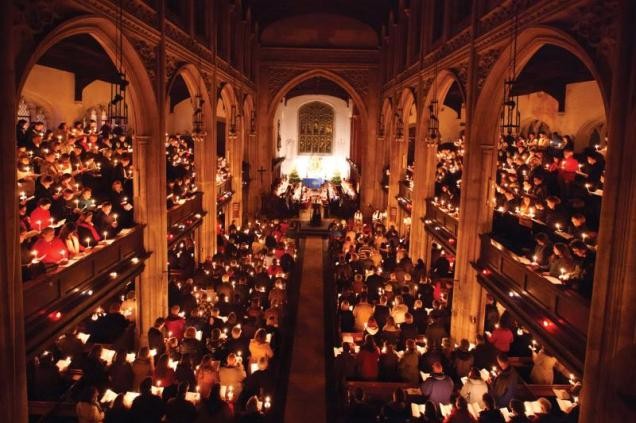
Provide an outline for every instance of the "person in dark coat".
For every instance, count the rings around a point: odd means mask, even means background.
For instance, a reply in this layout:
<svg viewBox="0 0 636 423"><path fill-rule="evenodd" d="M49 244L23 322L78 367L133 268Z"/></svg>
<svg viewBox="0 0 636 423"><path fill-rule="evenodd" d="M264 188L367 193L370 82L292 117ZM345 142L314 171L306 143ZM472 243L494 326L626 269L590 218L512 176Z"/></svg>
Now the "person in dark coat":
<svg viewBox="0 0 636 423"><path fill-rule="evenodd" d="M165 405L161 398L151 393L152 382L152 378L145 378L140 385L140 395L134 399L130 410L134 421L137 423L155 423L160 422L165 414Z"/></svg>
<svg viewBox="0 0 636 423"><path fill-rule="evenodd" d="M500 353L497 357L497 363L501 371L495 378L492 383L491 389L497 406L499 408L507 406L514 397L516 393L519 377L517 373L510 364L508 356L504 353Z"/></svg>
<svg viewBox="0 0 636 423"><path fill-rule="evenodd" d="M191 423L197 418L197 411L194 405L189 401L185 399L186 392L188 391L188 387L187 383L180 383L177 389L177 393L176 397L169 400L165 406L166 422L171 423Z"/></svg>

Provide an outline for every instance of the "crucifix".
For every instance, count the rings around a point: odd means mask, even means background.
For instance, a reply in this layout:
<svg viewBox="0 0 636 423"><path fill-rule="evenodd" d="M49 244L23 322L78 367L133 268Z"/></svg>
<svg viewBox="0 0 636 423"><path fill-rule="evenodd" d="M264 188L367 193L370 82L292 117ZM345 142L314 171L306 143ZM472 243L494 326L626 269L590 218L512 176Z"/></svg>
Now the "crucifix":
<svg viewBox="0 0 636 423"><path fill-rule="evenodd" d="M267 171L267 170L261 165L259 169L256 170L259 172L260 178L260 182L262 185L263 181L263 173Z"/></svg>

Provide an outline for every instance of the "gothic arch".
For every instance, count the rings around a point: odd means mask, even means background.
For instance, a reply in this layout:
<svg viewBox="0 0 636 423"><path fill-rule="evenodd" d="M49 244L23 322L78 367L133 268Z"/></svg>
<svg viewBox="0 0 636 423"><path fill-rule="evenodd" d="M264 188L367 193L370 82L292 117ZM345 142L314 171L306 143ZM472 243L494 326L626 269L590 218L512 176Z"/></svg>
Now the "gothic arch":
<svg viewBox="0 0 636 423"><path fill-rule="evenodd" d="M130 84L131 126L137 134L152 136L160 132L156 126L159 120L156 100L152 83L146 69L143 64L135 49L126 36L123 36L123 52L124 68ZM37 46L21 72L21 78L18 84L18 93L22 92L24 85L29 74L35 65L44 54L56 44L66 38L76 35L87 34L93 37L101 46L110 59L115 64L118 41L118 34L114 23L108 19L91 15L84 15L66 21L51 31Z"/></svg>
<svg viewBox="0 0 636 423"><path fill-rule="evenodd" d="M212 111L216 105L211 102L208 88L202 75L198 69L192 64L184 64L177 69L167 85L165 93L166 103L166 108L169 108L169 96L176 79L182 77L188 90L191 99L198 94L202 95L203 102L203 113L207 130L211 130L213 112Z"/></svg>
<svg viewBox="0 0 636 423"><path fill-rule="evenodd" d="M589 70L598 86L603 100L605 115L608 116L609 104L608 98L609 82L601 73L599 68L583 47L565 32L552 27L544 26L534 26L521 31L518 38L517 61L517 69L521 71L539 49L546 45L553 45L568 51L578 58ZM480 124L471 126L471 147L478 143L484 145L495 145L497 138L500 110L500 104L493 106L493 99L503 99L503 82L506 77L511 55L510 46L506 45L497 61L493 66L475 103L473 122L480 122Z"/></svg>
<svg viewBox="0 0 636 423"><path fill-rule="evenodd" d="M275 114L277 105L287 93L298 84L315 77L321 77L328 79L342 87L349 95L353 100L360 113L361 121L368 122L368 113L361 95L355 89L345 78L331 71L324 69L315 69L300 74L287 81L278 91L270 103L268 107L267 121L272 122Z"/></svg>
<svg viewBox="0 0 636 423"><path fill-rule="evenodd" d="M465 103L466 99L465 88L462 83L456 72L450 69L445 69L440 71L439 71L437 75L434 75L425 97L421 118L417 122L418 128L422 134L428 134L428 124L430 116L430 112L429 107L433 100L437 100L438 104L442 104L454 83L457 83ZM437 91L434 87L437 82Z"/></svg>

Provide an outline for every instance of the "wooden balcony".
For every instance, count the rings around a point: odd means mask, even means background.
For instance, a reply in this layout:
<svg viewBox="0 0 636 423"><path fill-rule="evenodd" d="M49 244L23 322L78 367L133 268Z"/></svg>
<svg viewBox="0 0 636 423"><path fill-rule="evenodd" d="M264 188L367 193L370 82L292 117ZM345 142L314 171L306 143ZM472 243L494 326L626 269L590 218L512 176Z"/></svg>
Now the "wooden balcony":
<svg viewBox="0 0 636 423"><path fill-rule="evenodd" d="M230 176L227 180L220 184L217 184L217 207L219 208L229 203L233 195L232 186L232 179Z"/></svg>
<svg viewBox="0 0 636 423"><path fill-rule="evenodd" d="M457 217L446 209L435 203L431 198L426 201L426 216L420 219L424 222L425 230L436 239L436 241L453 254L456 254L458 221Z"/></svg>
<svg viewBox="0 0 636 423"><path fill-rule="evenodd" d="M590 312L589 302L576 292L562 285L555 284L529 266L527 262L510 251L487 235L482 235L481 252L478 262L473 264L479 272L478 281L519 320L521 324L529 329L541 344L548 346L566 367L576 374L582 374L587 336L587 329Z"/></svg>
<svg viewBox="0 0 636 423"><path fill-rule="evenodd" d="M197 192L194 196L182 204L177 205L168 211L168 246L170 247L174 244L186 234L190 232L202 223L202 218L208 213L203 210L203 205L202 201L203 193Z"/></svg>
<svg viewBox="0 0 636 423"><path fill-rule="evenodd" d="M98 306L119 293L129 281L143 270L144 260L147 256L143 244L143 226L136 226L121 234L109 244L100 243L91 253L65 266L61 266L54 270L27 282L23 285L27 357L31 358L48 342L78 324Z"/></svg>
<svg viewBox="0 0 636 423"><path fill-rule="evenodd" d="M197 191L191 198L180 204L173 206L168 212L168 226L169 228L185 220L191 216L198 214L202 214L203 210L202 201L203 193Z"/></svg>

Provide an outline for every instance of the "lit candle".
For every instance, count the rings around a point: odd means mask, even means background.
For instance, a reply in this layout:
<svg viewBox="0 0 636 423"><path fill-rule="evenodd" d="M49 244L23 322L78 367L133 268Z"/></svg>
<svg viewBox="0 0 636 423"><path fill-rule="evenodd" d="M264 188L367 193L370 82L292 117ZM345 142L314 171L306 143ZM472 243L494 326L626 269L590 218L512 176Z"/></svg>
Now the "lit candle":
<svg viewBox="0 0 636 423"><path fill-rule="evenodd" d="M88 236L85 240L85 241L87 244L87 248L90 248L90 239Z"/></svg>

